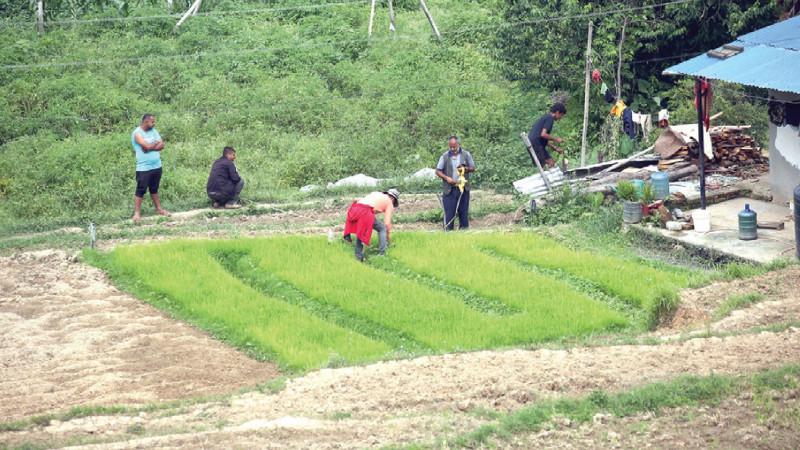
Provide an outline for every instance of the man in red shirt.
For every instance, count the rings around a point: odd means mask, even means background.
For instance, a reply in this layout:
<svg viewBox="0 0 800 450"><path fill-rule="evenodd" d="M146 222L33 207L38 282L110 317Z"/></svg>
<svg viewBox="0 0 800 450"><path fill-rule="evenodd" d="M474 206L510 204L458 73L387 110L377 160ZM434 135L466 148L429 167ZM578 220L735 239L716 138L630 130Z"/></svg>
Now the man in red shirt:
<svg viewBox="0 0 800 450"><path fill-rule="evenodd" d="M356 234L355 254L357 261L363 261L363 245L369 245L373 230L378 231L379 241L379 254L384 255L388 245L391 226L391 220L394 210L399 204L399 191L393 188L384 192L376 191L369 194L360 200L353 203L348 211L344 233L344 237L348 242L352 241L350 234ZM376 220L375 214L383 212L384 218L383 222Z"/></svg>

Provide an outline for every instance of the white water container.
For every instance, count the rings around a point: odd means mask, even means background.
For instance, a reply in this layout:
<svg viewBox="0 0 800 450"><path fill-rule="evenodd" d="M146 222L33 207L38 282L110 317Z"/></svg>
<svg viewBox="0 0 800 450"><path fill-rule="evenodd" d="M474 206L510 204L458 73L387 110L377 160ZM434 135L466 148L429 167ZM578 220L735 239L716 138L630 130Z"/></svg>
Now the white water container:
<svg viewBox="0 0 800 450"><path fill-rule="evenodd" d="M707 232L711 230L710 224L711 216L709 210L698 210L692 213L692 217L694 222L694 227L695 231L700 232Z"/></svg>

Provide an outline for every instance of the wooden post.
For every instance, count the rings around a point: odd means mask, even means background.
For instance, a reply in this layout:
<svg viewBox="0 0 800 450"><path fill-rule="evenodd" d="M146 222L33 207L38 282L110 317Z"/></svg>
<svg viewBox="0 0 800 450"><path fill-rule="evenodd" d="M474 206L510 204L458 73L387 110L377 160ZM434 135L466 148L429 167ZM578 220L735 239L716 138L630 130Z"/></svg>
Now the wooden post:
<svg viewBox="0 0 800 450"><path fill-rule="evenodd" d="M390 30L394 32L393 33L394 38L396 38L396 29L395 25L392 0L388 0L389 11L390 17Z"/></svg>
<svg viewBox="0 0 800 450"><path fill-rule="evenodd" d="M199 1L195 3L197 3L197 5L194 9L192 13L193 16L196 16L199 10L202 3L202 0L199 0Z"/></svg>
<svg viewBox="0 0 800 450"><path fill-rule="evenodd" d="M38 11L37 13L38 17L38 21L39 37L41 38L43 35L43 0L38 0Z"/></svg>
<svg viewBox="0 0 800 450"><path fill-rule="evenodd" d="M695 77L695 86L697 106L698 122L698 133L699 155L700 189L701 210L705 210L706 208L705 182L704 159L705 161L704 146L703 112L702 93L701 87L702 82L700 77Z"/></svg>
<svg viewBox="0 0 800 450"><path fill-rule="evenodd" d="M424 0L419 0L419 2L424 12L427 17L434 32L438 39L441 41L441 37L432 17L429 12L429 11L426 6Z"/></svg>
<svg viewBox="0 0 800 450"><path fill-rule="evenodd" d="M522 132L520 135L528 151L535 163L539 170L539 172L542 177L549 192L553 191L552 190L550 183L537 157L530 141L526 133Z"/></svg>
<svg viewBox="0 0 800 450"><path fill-rule="evenodd" d="M193 14L199 6L202 1L203 0L196 0L190 7L175 26L172 31L178 30L177 29L189 16Z"/></svg>
<svg viewBox="0 0 800 450"><path fill-rule="evenodd" d="M371 3L371 9L369 22L368 29L368 37L371 37L372 30L375 11L375 8L376 0L372 0Z"/></svg>
<svg viewBox="0 0 800 450"><path fill-rule="evenodd" d="M586 153L588 120L589 108L590 73L591 59L591 51L593 27L593 22L589 20L588 33L588 39L586 55L586 65L585 88L584 117L582 137L581 156L581 167L584 167L586 163Z"/></svg>

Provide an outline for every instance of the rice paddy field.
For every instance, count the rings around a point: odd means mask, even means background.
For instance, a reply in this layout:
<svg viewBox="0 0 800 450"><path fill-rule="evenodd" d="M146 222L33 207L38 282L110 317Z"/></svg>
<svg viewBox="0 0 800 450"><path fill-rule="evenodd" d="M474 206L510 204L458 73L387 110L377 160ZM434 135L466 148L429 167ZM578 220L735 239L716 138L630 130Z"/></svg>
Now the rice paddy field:
<svg viewBox="0 0 800 450"><path fill-rule="evenodd" d="M601 256L570 249L533 233L454 233L394 232L387 257L378 256L373 245L368 250L366 264L355 261L351 245L338 239L331 243L326 237L300 235L222 240L178 240L118 247L102 257L111 277L141 298L260 359L278 362L285 369L302 371L429 354L529 346L537 343L626 330L641 331L651 327L659 312L677 299L677 290L692 284L689 270Z"/></svg>

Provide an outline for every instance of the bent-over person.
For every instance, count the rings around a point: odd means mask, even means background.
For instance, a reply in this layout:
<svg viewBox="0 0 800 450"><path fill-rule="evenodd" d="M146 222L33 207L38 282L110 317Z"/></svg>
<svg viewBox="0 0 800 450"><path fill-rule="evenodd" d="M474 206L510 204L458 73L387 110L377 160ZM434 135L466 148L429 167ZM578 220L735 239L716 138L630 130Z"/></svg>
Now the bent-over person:
<svg viewBox="0 0 800 450"><path fill-rule="evenodd" d="M399 204L399 191L394 188L384 192L376 191L369 194L360 200L353 202L348 211L344 232L344 240L351 241L351 233L356 235L355 250L355 256L358 261L363 261L363 245L369 245L373 230L378 232L379 240L379 254L384 256L390 239L391 220L394 210ZM382 222L376 219L376 213L383 213L384 217Z"/></svg>

